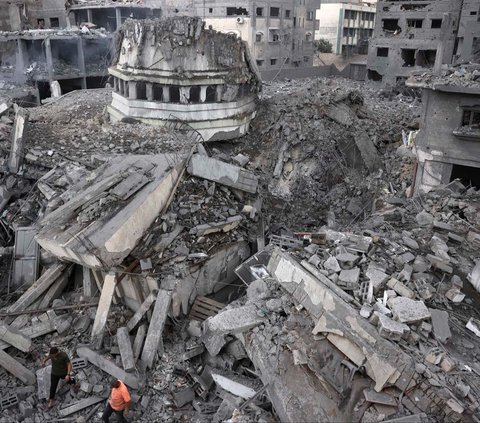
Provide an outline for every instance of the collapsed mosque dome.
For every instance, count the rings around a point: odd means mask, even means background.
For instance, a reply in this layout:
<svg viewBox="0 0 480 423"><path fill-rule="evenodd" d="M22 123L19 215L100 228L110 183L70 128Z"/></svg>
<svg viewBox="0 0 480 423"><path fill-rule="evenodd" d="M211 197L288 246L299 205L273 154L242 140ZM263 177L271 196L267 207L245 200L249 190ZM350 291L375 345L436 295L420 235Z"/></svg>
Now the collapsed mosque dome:
<svg viewBox="0 0 480 423"><path fill-rule="evenodd" d="M204 22L198 17L168 17L155 20L127 20L118 32L115 44L115 64L108 69L113 78L114 88L109 113L114 122L130 117L146 123L175 127L190 126L201 134L204 140L223 140L236 138L246 133L250 122L254 117L261 81L258 70L245 42L235 36L204 28Z"/></svg>

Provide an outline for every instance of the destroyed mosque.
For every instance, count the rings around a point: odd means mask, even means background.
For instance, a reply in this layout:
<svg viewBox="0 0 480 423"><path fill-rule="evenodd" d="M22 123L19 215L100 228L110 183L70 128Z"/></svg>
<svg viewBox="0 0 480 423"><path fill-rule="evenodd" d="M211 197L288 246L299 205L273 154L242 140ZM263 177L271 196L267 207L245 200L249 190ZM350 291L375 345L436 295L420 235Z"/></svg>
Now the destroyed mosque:
<svg viewBox="0 0 480 423"><path fill-rule="evenodd" d="M391 422L480 422L480 66L478 53L466 54L467 47L475 48L473 22L462 28L462 57L401 73L402 85L388 86L336 77L306 77L300 66L297 80L276 76L267 80L258 60L259 49L233 31L221 31L223 14L240 25L251 22L279 32L291 28L294 44L275 44L271 51L298 52L295 36L304 38L303 52L313 48L306 33L317 8L312 2L232 2L158 1L70 0L66 2L9 0L0 13L0 137L0 423L102 422L113 378L121 380L129 389L132 404L128 422ZM68 354L79 390L60 380L53 407L48 405L53 366L41 366L53 346ZM406 8L398 8L397 2L378 2L405 20L419 2L405 0ZM438 43L452 51L451 33ZM442 12L459 12L459 1L451 10L440 0ZM464 3L473 11L474 1Z"/></svg>

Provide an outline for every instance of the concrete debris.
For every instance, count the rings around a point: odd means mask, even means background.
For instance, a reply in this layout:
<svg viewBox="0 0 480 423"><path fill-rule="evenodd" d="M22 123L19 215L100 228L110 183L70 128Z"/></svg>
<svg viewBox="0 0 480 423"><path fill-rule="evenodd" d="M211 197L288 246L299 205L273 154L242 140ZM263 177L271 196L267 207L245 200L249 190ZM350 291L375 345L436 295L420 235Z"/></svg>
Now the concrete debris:
<svg viewBox="0 0 480 423"><path fill-rule="evenodd" d="M452 335L449 325L448 320L449 320L449 316L448 312L441 310L433 309L429 309L431 316L433 328L433 332L436 339L443 343L448 341Z"/></svg>
<svg viewBox="0 0 480 423"><path fill-rule="evenodd" d="M391 309L394 317L402 323L413 323L428 319L431 317L430 311L428 309L425 305L423 301L416 301L409 298L403 297L396 297L388 300L388 305Z"/></svg>

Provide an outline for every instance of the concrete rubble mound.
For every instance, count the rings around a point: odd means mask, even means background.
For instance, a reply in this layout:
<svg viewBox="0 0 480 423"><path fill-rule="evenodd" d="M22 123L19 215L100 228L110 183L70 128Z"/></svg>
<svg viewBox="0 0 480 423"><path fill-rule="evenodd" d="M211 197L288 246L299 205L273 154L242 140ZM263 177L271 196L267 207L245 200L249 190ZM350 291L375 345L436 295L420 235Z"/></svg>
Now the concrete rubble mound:
<svg viewBox="0 0 480 423"><path fill-rule="evenodd" d="M410 199L408 177L413 169L410 130L416 129L417 102L400 95L394 98L358 85L323 80L267 84L251 132L236 143L203 143L193 128L180 132L133 122L108 123L104 110L111 100L107 89L91 95L71 94L34 110L0 103L0 144L2 152L0 175L0 259L3 295L0 302L0 422L100 421L111 377L122 379L132 393L131 421L294 422L306 421L403 422L478 422L480 378L480 316L477 305L480 298L480 191L455 180ZM52 345L64 350L72 360L73 374L80 383L78 392L60 385L55 408L46 409L51 370L39 364Z"/></svg>

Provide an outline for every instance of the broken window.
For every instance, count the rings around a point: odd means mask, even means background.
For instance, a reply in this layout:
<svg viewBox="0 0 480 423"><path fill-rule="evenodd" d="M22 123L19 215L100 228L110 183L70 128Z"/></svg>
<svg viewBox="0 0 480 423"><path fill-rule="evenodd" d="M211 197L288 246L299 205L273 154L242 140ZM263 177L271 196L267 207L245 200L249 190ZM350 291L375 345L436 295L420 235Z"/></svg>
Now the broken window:
<svg viewBox="0 0 480 423"><path fill-rule="evenodd" d="M291 15L291 10L285 10L285 18L289 19Z"/></svg>
<svg viewBox="0 0 480 423"><path fill-rule="evenodd" d="M199 103L200 101L200 94L201 90L200 86L192 86L190 89L190 93L189 102L192 103Z"/></svg>
<svg viewBox="0 0 480 423"><path fill-rule="evenodd" d="M263 16L263 11L265 10L261 7L257 7L256 10L256 16L261 17Z"/></svg>
<svg viewBox="0 0 480 423"><path fill-rule="evenodd" d="M480 109L467 109L463 111L462 122L462 126L468 126L476 129L480 129Z"/></svg>
<svg viewBox="0 0 480 423"><path fill-rule="evenodd" d="M257 58L256 63L258 66L263 66L264 64L264 60L262 59L258 59Z"/></svg>
<svg viewBox="0 0 480 423"><path fill-rule="evenodd" d="M377 50L377 56L380 57L388 57L389 49L390 48L382 47L378 47Z"/></svg>
<svg viewBox="0 0 480 423"><path fill-rule="evenodd" d="M408 67L415 66L415 49L401 49L401 57L403 61L403 67Z"/></svg>
<svg viewBox="0 0 480 423"><path fill-rule="evenodd" d="M270 58L270 63L272 66L277 64L277 60L276 58L272 58L271 60Z"/></svg>
<svg viewBox="0 0 480 423"><path fill-rule="evenodd" d="M153 100L155 101L162 102L163 100L163 88L161 85L157 84L153 84Z"/></svg>
<svg viewBox="0 0 480 423"><path fill-rule="evenodd" d="M216 86L208 86L206 90L206 98L205 102L208 103L212 103L216 101Z"/></svg>
<svg viewBox="0 0 480 423"><path fill-rule="evenodd" d="M171 86L170 88L169 86L170 102L175 103L179 103L180 101L180 87L178 86Z"/></svg>
<svg viewBox="0 0 480 423"><path fill-rule="evenodd" d="M480 187L480 173L479 168L459 165L454 164L452 167L452 170L450 178L450 182L455 181L453 180L459 179L462 184L466 186L471 186L477 189Z"/></svg>
<svg viewBox="0 0 480 423"><path fill-rule="evenodd" d="M50 19L50 27L53 28L59 28L60 26L59 22L59 18L53 17L51 18Z"/></svg>
<svg viewBox="0 0 480 423"><path fill-rule="evenodd" d="M435 50L418 50L416 57L416 62L414 63L418 66L430 68L434 66L437 51Z"/></svg>
<svg viewBox="0 0 480 423"><path fill-rule="evenodd" d="M212 14L213 12L213 8L209 8L209 14Z"/></svg>
<svg viewBox="0 0 480 423"><path fill-rule="evenodd" d="M307 42L313 41L312 40L312 34L311 32L307 32L305 35L305 38Z"/></svg>
<svg viewBox="0 0 480 423"><path fill-rule="evenodd" d="M314 11L307 11L307 21L310 21L314 20Z"/></svg>
<svg viewBox="0 0 480 423"><path fill-rule="evenodd" d="M427 5L428 7L428 3L418 3L416 4L404 4L401 6L401 10L417 10L425 8Z"/></svg>
<svg viewBox="0 0 480 423"><path fill-rule="evenodd" d="M400 28L398 24L398 19L383 19L382 22L382 27L384 31L398 31Z"/></svg>
<svg viewBox="0 0 480 423"><path fill-rule="evenodd" d="M407 26L410 28L422 28L423 24L423 19L407 19Z"/></svg>
<svg viewBox="0 0 480 423"><path fill-rule="evenodd" d="M269 29L269 42L279 42L280 40L280 34L279 29Z"/></svg>
<svg viewBox="0 0 480 423"><path fill-rule="evenodd" d="M255 41L257 42L261 42L263 37L263 33L262 32L258 32L256 33L256 37Z"/></svg>
<svg viewBox="0 0 480 423"><path fill-rule="evenodd" d="M432 29L441 28L442 23L442 19L432 19L431 22L431 27Z"/></svg>
<svg viewBox="0 0 480 423"><path fill-rule="evenodd" d="M146 100L146 83L144 82L137 82L136 92L137 96L136 99L141 100Z"/></svg>
<svg viewBox="0 0 480 423"><path fill-rule="evenodd" d="M383 77L381 74L374 70L368 68L367 75L368 80L377 82L382 81Z"/></svg>
<svg viewBox="0 0 480 423"><path fill-rule="evenodd" d="M245 15L243 16L248 16L248 12L247 9L243 8L229 7L227 7L227 16L240 16Z"/></svg>
<svg viewBox="0 0 480 423"><path fill-rule="evenodd" d="M280 8L276 7L270 7L270 16L273 17L279 17L280 15Z"/></svg>

